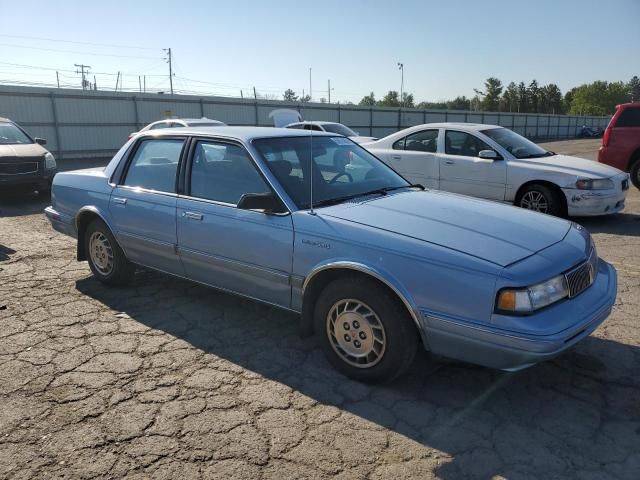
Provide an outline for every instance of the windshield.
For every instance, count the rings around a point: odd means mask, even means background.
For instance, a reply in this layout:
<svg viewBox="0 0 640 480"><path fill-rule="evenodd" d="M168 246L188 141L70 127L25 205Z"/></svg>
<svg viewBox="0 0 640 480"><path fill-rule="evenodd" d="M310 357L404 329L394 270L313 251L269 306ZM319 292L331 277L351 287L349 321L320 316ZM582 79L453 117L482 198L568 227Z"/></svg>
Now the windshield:
<svg viewBox="0 0 640 480"><path fill-rule="evenodd" d="M553 155L553 153L545 150L529 140L514 132L505 128L492 128L494 129L482 130L482 133L497 143L517 158L521 159L530 158L535 158Z"/></svg>
<svg viewBox="0 0 640 480"><path fill-rule="evenodd" d="M378 159L352 141L342 137L314 136L280 137L254 140L254 145L274 175L298 207L302 209L309 208L310 202L310 147L313 143L313 175L314 207L338 202L345 197L355 197L376 190L402 188L410 186L405 180Z"/></svg>
<svg viewBox="0 0 640 480"><path fill-rule="evenodd" d="M27 135L19 128L13 124L9 123L0 123L0 144L6 145L13 144L32 144L33 142L31 138Z"/></svg>
<svg viewBox="0 0 640 480"><path fill-rule="evenodd" d="M352 130L344 125L337 123L331 123L327 124L322 125L325 131L342 135L349 137L352 136L357 136L357 133Z"/></svg>

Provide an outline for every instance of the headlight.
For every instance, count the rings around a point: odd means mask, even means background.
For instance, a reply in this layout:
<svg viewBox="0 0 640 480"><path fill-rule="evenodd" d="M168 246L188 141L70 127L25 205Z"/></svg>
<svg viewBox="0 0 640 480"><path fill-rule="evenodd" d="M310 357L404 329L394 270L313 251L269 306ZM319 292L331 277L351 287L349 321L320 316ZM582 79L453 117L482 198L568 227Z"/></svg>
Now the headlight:
<svg viewBox="0 0 640 480"><path fill-rule="evenodd" d="M54 156L49 152L47 152L44 157L45 163L45 169L49 170L51 169L55 169L57 165L56 166L56 161Z"/></svg>
<svg viewBox="0 0 640 480"><path fill-rule="evenodd" d="M569 292L565 276L559 275L549 280L526 288L518 289L504 289L499 292L498 298L496 304L497 310L502 312L525 313L532 312L556 302L568 296Z"/></svg>
<svg viewBox="0 0 640 480"><path fill-rule="evenodd" d="M581 179L576 182L576 188L583 190L605 190L614 188L614 184L612 180L608 179Z"/></svg>

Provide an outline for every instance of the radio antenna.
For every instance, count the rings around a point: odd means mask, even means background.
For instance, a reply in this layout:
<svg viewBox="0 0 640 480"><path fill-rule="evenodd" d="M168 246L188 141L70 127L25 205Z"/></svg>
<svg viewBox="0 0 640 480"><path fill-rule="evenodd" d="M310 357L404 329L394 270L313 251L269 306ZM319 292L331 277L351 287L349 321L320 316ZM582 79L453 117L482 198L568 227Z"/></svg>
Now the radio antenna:
<svg viewBox="0 0 640 480"><path fill-rule="evenodd" d="M314 170L313 159L313 123L309 123L310 129L310 207L309 214L316 215L316 214L313 208L313 174Z"/></svg>

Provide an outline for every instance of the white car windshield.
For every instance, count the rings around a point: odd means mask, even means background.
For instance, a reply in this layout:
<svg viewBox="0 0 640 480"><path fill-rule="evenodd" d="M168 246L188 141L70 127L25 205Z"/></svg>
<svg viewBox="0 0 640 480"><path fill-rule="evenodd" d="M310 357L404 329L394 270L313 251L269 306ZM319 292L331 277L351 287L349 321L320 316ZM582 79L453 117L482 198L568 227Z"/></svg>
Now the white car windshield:
<svg viewBox="0 0 640 480"><path fill-rule="evenodd" d="M356 197L377 194L383 195L392 190L410 187L409 183L390 168L367 151L350 140L343 137L315 136L299 136L257 139L252 142L269 168L298 207L304 209L310 207L310 176L313 176L313 205L319 207L342 202ZM313 169L309 169L311 145L313 145Z"/></svg>
<svg viewBox="0 0 640 480"><path fill-rule="evenodd" d="M505 128L494 128L480 131L485 135L497 143L506 150L517 158L521 159L536 158L554 155L554 153L545 150L529 140L514 132Z"/></svg>
<svg viewBox="0 0 640 480"><path fill-rule="evenodd" d="M356 132L352 130L344 125L337 123L329 124L323 124L322 126L325 131L338 134L349 137L352 136L357 136Z"/></svg>

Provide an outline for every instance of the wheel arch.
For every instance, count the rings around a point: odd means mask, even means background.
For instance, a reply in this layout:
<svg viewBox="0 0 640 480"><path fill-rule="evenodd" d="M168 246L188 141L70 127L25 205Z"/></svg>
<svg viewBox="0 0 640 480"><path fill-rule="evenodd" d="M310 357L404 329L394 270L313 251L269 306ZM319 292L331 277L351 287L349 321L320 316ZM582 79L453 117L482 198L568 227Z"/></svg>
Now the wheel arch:
<svg viewBox="0 0 640 480"><path fill-rule="evenodd" d="M527 187L538 184L546 186L550 188L558 194L560 199L562 203L563 213L566 217L568 210L568 206L566 197L564 193L559 185L551 181L547 180L541 180L537 179L535 180L530 180L522 184L518 189L514 198L513 204L517 206L524 191Z"/></svg>
<svg viewBox="0 0 640 480"><path fill-rule="evenodd" d="M313 321L313 313L316 301L321 292L329 283L343 276L361 276L372 280L382 286L394 296L402 304L409 315L423 342L426 346L426 339L424 329L419 319L420 313L411 296L397 280L387 273L361 263L346 261L336 261L316 267L305 279L302 288L302 335L307 336L314 334Z"/></svg>
<svg viewBox="0 0 640 480"><path fill-rule="evenodd" d="M75 218L75 226L77 234L77 260L82 261L87 260L87 257L85 249L85 233L88 226L94 219L98 219L104 222L113 233L113 231L105 217L96 206L86 206L79 210Z"/></svg>

